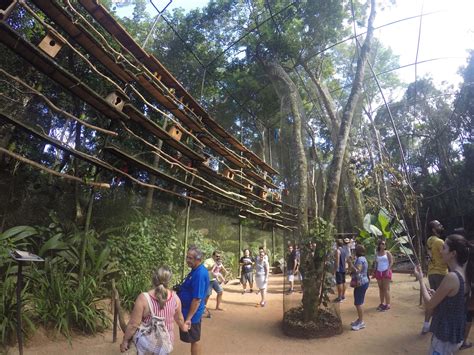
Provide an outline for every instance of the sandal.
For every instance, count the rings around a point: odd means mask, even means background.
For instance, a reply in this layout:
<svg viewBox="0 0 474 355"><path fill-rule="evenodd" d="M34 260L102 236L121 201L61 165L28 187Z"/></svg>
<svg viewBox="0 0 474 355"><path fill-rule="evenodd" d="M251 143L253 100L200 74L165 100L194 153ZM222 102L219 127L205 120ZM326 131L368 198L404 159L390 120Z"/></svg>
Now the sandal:
<svg viewBox="0 0 474 355"><path fill-rule="evenodd" d="M462 350L466 349L471 348L473 344L469 342L470 343L463 343L459 349Z"/></svg>

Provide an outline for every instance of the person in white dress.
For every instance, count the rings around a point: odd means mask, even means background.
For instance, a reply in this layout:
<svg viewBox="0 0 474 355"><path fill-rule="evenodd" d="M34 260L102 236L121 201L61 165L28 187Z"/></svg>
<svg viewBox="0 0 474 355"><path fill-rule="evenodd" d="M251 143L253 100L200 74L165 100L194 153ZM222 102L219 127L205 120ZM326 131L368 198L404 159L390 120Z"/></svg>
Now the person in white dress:
<svg viewBox="0 0 474 355"><path fill-rule="evenodd" d="M264 307L266 303L265 299L268 280L269 271L269 267L268 258L265 253L263 249L261 249L255 263L256 274L255 277L256 285L260 292L261 300L259 304L262 307Z"/></svg>

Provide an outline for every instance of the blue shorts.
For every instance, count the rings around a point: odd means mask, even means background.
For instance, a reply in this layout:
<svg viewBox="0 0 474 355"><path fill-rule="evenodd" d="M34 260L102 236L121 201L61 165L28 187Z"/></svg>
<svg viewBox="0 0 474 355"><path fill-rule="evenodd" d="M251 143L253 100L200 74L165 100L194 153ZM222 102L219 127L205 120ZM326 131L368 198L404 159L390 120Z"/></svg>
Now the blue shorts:
<svg viewBox="0 0 474 355"><path fill-rule="evenodd" d="M210 281L209 287L208 289L207 296L209 296L212 294L212 290L215 290L216 294L217 292L218 294L223 292L223 288L222 287L217 280L218 279L213 279L215 280Z"/></svg>
<svg viewBox="0 0 474 355"><path fill-rule="evenodd" d="M336 283L337 285L344 284L346 282L345 277L345 272L336 272Z"/></svg>
<svg viewBox="0 0 474 355"><path fill-rule="evenodd" d="M369 286L369 282L367 282L367 283L355 288L354 289L354 305L357 306L364 304L365 295L367 290Z"/></svg>

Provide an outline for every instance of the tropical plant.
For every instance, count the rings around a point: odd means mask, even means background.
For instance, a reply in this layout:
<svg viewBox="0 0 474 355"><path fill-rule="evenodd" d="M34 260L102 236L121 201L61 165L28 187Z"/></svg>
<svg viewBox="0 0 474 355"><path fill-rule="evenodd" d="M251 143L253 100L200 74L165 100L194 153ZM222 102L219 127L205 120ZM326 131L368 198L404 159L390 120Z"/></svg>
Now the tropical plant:
<svg viewBox="0 0 474 355"><path fill-rule="evenodd" d="M16 275L18 268L12 261L9 254L12 249L27 249L30 244L30 237L34 236L38 233L35 228L28 226L17 226L0 233L0 346L5 346L10 344L14 341L17 322L17 303L16 292L17 280ZM25 308L21 313L23 326L22 331L27 336L34 328L31 318L31 309ZM28 302L28 298L29 282L26 282L21 293L21 302L24 304Z"/></svg>
<svg viewBox="0 0 474 355"><path fill-rule="evenodd" d="M146 291L151 288L150 275L146 275L142 274L137 275L129 274L128 273L123 275L118 283L117 287L120 297L120 301L121 305L126 311L131 312L133 308L136 299L140 293Z"/></svg>
<svg viewBox="0 0 474 355"><path fill-rule="evenodd" d="M106 241L106 245L110 248L112 260L117 263L119 269L122 274L132 275L149 280L152 272L155 268L161 265L166 265L170 267L175 275L178 270L178 262L175 253L177 250L177 233L174 219L170 216L149 216L139 215L121 229L121 233L117 235L115 231L107 235Z"/></svg>
<svg viewBox="0 0 474 355"><path fill-rule="evenodd" d="M5 271L0 278L0 347L10 345L14 342L17 326L17 303L16 288L17 284L15 275L17 271L10 265ZM31 319L31 309L25 308L21 311L22 323L22 331L24 335L28 336L35 328ZM21 292L21 301L23 305L28 302L28 296L29 284L27 281Z"/></svg>
<svg viewBox="0 0 474 355"><path fill-rule="evenodd" d="M377 215L367 214L365 215L363 229L359 229L358 241L362 243L366 250L366 255L370 258L374 256L377 242L380 238L386 240L387 244L387 249L392 252L399 253L410 256L414 254L411 245L409 238L405 231L407 230L404 221L391 217L385 209L381 209Z"/></svg>
<svg viewBox="0 0 474 355"><path fill-rule="evenodd" d="M70 337L73 330L78 330L89 334L93 334L106 328L109 323L109 319L103 309L99 308L97 295L102 293L92 275L85 275L79 282L67 269L67 264L63 261L56 259L46 264L46 270L36 270L32 275L35 285L35 291L31 296L32 303L34 307L37 319L46 327L53 327L57 332L66 336Z"/></svg>

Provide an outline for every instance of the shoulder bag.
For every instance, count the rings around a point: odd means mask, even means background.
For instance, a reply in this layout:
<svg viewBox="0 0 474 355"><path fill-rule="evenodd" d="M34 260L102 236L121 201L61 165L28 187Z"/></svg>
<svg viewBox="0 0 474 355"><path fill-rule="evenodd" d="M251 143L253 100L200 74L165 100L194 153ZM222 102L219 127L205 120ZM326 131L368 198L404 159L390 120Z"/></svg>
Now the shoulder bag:
<svg viewBox="0 0 474 355"><path fill-rule="evenodd" d="M361 273L358 270L351 272L351 276L350 287L356 288L362 285L362 277ZM357 264L357 259L356 262Z"/></svg>

